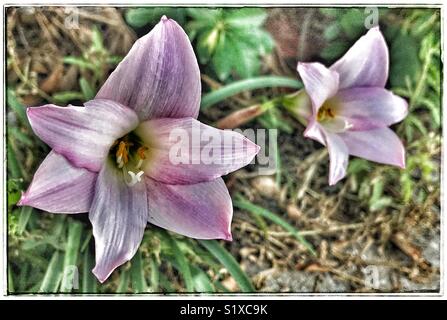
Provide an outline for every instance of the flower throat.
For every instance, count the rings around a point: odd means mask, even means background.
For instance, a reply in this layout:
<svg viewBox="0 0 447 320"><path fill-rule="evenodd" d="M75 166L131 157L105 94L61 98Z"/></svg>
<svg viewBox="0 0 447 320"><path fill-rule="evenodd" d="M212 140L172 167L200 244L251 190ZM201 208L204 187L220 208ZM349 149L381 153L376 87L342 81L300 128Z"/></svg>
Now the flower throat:
<svg viewBox="0 0 447 320"><path fill-rule="evenodd" d="M141 182L141 178L144 173L141 169L142 164L146 158L147 147L142 144L140 139L134 134L130 133L115 141L112 146L109 154L116 164L118 168L122 170L126 184L129 186L133 186L139 182Z"/></svg>

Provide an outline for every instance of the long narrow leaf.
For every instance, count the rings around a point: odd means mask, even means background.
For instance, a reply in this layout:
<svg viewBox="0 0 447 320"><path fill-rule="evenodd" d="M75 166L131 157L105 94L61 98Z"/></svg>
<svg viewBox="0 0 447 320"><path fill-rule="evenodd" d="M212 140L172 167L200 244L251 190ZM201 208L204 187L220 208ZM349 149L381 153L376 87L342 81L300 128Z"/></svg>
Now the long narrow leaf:
<svg viewBox="0 0 447 320"><path fill-rule="evenodd" d="M228 271L233 277L243 292L255 292L255 289L247 275L246 275L232 255L215 240L198 240L202 246L204 246L217 260L223 264Z"/></svg>
<svg viewBox="0 0 447 320"><path fill-rule="evenodd" d="M78 255L80 247L82 231L83 227L81 223L77 222L70 222L68 229L68 237L66 246L65 250L64 261L64 271L63 280L61 284L61 292L71 292L73 288L76 288L78 279L78 274L77 263Z"/></svg>
<svg viewBox="0 0 447 320"><path fill-rule="evenodd" d="M135 293L142 293L147 292L148 289L146 281L144 275L143 264L142 260L141 251L138 251L135 255L131 262L130 274L131 278L131 282L132 288L133 288Z"/></svg>
<svg viewBox="0 0 447 320"><path fill-rule="evenodd" d="M85 250L83 257L82 288L82 293L96 293L97 291L97 281L93 274L91 270L93 269L94 265L94 260L92 254L88 251L90 250Z"/></svg>
<svg viewBox="0 0 447 320"><path fill-rule="evenodd" d="M168 235L168 236L170 240L170 245L174 254L176 262L177 262L179 271L183 277L185 284L187 293L188 292L194 292L194 284L192 278L191 270L190 270L188 262L185 256L178 245L175 239Z"/></svg>
<svg viewBox="0 0 447 320"><path fill-rule="evenodd" d="M151 291L154 292L159 292L159 281L160 275L157 263L154 256L153 258L152 254L149 259L150 264L150 268L151 272L150 275L150 279Z"/></svg>
<svg viewBox="0 0 447 320"><path fill-rule="evenodd" d="M242 80L234 82L219 89L204 95L201 102L201 108L206 109L212 105L224 100L229 97L248 90L252 90L269 87L285 87L297 89L301 88L302 84L297 80L291 78L274 76L266 76L262 77L259 77Z"/></svg>
<svg viewBox="0 0 447 320"><path fill-rule="evenodd" d="M33 207L23 206L20 213L18 221L17 233L18 235L22 235L22 234L25 230L33 210Z"/></svg>
<svg viewBox="0 0 447 320"><path fill-rule="evenodd" d="M39 292L54 293L58 290L60 282L62 278L62 274L63 260L58 251L56 251L53 255L48 266L39 290Z"/></svg>
<svg viewBox="0 0 447 320"><path fill-rule="evenodd" d="M233 202L234 206L244 210L246 210L252 213L260 215L273 222L280 226L290 233L299 241L300 241L315 257L316 253L313 247L308 241L304 239L294 227L277 215L270 211L254 204L244 198L239 194Z"/></svg>

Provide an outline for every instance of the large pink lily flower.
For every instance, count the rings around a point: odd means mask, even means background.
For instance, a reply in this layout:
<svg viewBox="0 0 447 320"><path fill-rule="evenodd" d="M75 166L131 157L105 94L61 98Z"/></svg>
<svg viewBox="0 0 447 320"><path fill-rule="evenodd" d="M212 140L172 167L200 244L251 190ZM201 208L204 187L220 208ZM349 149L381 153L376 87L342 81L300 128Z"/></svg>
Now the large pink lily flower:
<svg viewBox="0 0 447 320"><path fill-rule="evenodd" d="M303 81L305 88L298 96L301 106L299 112L307 119L307 126L304 135L320 142L328 148L330 159L329 184L333 185L345 176L348 162L349 154L373 161L405 168L405 150L397 135L388 127L393 124L402 120L407 114L407 102L384 88L388 77L389 59L387 45L378 27L370 30L355 43L341 59L328 68L319 63L298 63L298 71Z"/></svg>
<svg viewBox="0 0 447 320"><path fill-rule="evenodd" d="M239 133L215 129L197 121L201 94L200 70L187 35L175 21L163 17L150 33L138 40L99 91L95 99L85 103L83 107L72 106L60 107L52 104L27 109L27 114L34 132L53 149L37 170L31 184L20 200L19 205L27 205L50 212L69 214L87 212L93 227L96 251L96 265L92 271L101 282L105 281L114 269L132 258L140 245L147 222L189 237L204 239L220 239L231 240L232 200L221 176L247 165L259 151L259 147ZM215 156L220 161L172 163L170 152L184 146L190 159L205 150L222 150ZM185 133L188 138L193 138L194 130L205 132L207 136L220 137L206 143L188 140L173 141L170 134L175 130ZM222 149L220 141L233 141L234 149Z"/></svg>

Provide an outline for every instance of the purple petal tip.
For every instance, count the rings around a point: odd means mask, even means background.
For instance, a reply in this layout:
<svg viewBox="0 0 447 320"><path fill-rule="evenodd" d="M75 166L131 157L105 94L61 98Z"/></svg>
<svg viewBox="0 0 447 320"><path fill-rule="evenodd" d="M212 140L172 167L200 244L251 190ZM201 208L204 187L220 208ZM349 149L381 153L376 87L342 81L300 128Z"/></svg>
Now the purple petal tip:
<svg viewBox="0 0 447 320"><path fill-rule="evenodd" d="M169 20L169 18L165 15L162 16L160 21L163 21L164 22Z"/></svg>

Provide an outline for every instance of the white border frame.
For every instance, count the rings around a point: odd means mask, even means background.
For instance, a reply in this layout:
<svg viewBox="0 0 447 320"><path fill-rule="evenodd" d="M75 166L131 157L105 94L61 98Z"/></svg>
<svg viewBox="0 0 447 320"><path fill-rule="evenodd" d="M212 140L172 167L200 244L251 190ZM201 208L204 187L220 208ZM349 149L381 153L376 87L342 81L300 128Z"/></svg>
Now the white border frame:
<svg viewBox="0 0 447 320"><path fill-rule="evenodd" d="M445 5L439 2L431 2L417 0L397 1L342 1L338 3L328 0L308 1L304 4L296 1L282 0L278 3L263 0L253 1L222 0L218 2L192 0L183 2L153 1L149 4L143 0L132 1L126 4L119 0L96 0L96 3L88 3L81 1L46 1L36 0L29 2L25 0L12 0L3 4L1 14L2 20L1 33L3 48L0 54L3 84L0 88L4 103L1 118L0 131L3 135L0 144L0 154L2 161L2 169L0 173L1 184L2 214L0 221L0 229L2 233L0 244L2 251L0 258L0 264L2 268L0 274L0 300L6 299L21 300L27 299L46 300L54 299L59 300L101 300L105 299L126 300L157 300L161 299L176 300L180 298L184 300L201 300L205 298L211 300L233 300L238 298L249 300L293 300L297 299L312 300L316 298L326 300L337 298L342 299L368 300L373 299L383 300L390 299L438 299L447 300L445 288L445 252L446 234L444 216L444 208L445 200L444 193L446 160L445 155L446 147L442 140L441 163L441 198L440 276L440 293L281 293L229 294L150 294L138 295L116 294L63 294L59 295L51 294L21 294L7 295L7 221L6 190L6 146L5 142L6 130L6 117L5 113L6 107L6 75L5 65L6 39L6 30L2 30L6 23L5 11L7 7L14 6L114 6L118 7L147 6L221 6L253 6L276 7L315 7L322 6L343 7L360 6L364 7L371 6L404 7L429 7L441 9L441 61L444 62L444 55ZM444 90L446 86L445 71L447 66L443 65L443 89L442 106L446 105L447 100ZM443 113L442 130L443 131L447 124L446 118Z"/></svg>

